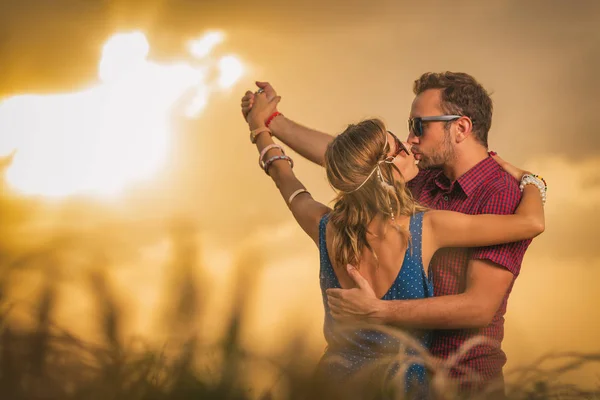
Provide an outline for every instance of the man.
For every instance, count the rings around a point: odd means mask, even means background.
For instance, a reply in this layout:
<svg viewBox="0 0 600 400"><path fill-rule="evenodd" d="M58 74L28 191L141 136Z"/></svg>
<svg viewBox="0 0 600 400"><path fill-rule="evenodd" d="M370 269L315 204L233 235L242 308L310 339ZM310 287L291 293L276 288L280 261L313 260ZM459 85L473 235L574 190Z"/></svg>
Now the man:
<svg viewBox="0 0 600 400"><path fill-rule="evenodd" d="M328 302L338 311L333 315L338 319L366 320L410 328L435 330L431 349L432 355L446 359L457 351L468 340L481 335L488 339L484 344L476 346L460 357L451 373L464 391L479 390L487 386L497 388L497 394L502 396L503 390L502 368L507 359L500 345L503 338L505 312L508 298L530 241L474 249L445 249L437 253L429 266L434 285L435 298L404 301L379 301L366 282L355 269L348 269L359 287L352 289L331 289L328 293ZM512 214L519 203L521 194L517 182L500 167L488 154L488 132L490 128L493 108L491 98L483 87L467 73L425 73L413 83L415 97L411 108L408 139L422 172L408 185L418 201L431 208L457 211L470 214L492 213L497 214ZM275 136L301 155L322 166L326 146L333 138L329 135L301 126L281 115L276 115L270 122L270 128ZM242 110L245 117L251 108L253 95L248 91L242 100ZM258 87L272 97L276 95L274 90L267 82L257 82Z"/></svg>

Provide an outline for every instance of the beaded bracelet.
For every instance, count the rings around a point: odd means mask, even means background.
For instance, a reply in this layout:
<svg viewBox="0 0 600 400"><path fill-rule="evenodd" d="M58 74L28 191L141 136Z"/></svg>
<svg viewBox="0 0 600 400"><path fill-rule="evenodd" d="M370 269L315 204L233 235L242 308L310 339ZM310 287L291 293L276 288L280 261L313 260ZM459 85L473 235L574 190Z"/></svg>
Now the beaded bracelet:
<svg viewBox="0 0 600 400"><path fill-rule="evenodd" d="M525 174L521 179L519 187L522 192L527 184L531 184L535 186L539 189L542 200L543 205L545 205L547 188L545 181L539 179L536 175L530 174Z"/></svg>
<svg viewBox="0 0 600 400"><path fill-rule="evenodd" d="M277 111L276 111L269 117L265 123L265 126L268 127L274 118L280 115L282 116L284 115Z"/></svg>
<svg viewBox="0 0 600 400"><path fill-rule="evenodd" d="M259 166L264 169L264 164L263 159L265 155L268 151L272 149L277 148L285 155L285 152L283 147L278 144L273 143L269 145L262 149L259 156Z"/></svg>
<svg viewBox="0 0 600 400"><path fill-rule="evenodd" d="M545 187L547 188L547 184L545 180L542 176L534 174L531 175L538 179L539 179L543 182Z"/></svg>
<svg viewBox="0 0 600 400"><path fill-rule="evenodd" d="M520 185L519 186L521 190L523 190L525 185L530 184L532 184L539 188L539 189L545 193L547 191L547 187L545 182L540 179L535 175L531 174L525 174L521 179Z"/></svg>
<svg viewBox="0 0 600 400"><path fill-rule="evenodd" d="M524 187L524 184L533 184L540 187L540 191L541 190L547 191L547 185L545 180L540 176L533 174L525 174L521 179L520 188Z"/></svg>
<svg viewBox="0 0 600 400"><path fill-rule="evenodd" d="M279 156L274 156L268 159L265 163L263 168L266 174L269 175L268 171L273 162L279 160L287 160L290 164L290 166L292 169L294 165L293 161L289 156L285 155L277 155Z"/></svg>

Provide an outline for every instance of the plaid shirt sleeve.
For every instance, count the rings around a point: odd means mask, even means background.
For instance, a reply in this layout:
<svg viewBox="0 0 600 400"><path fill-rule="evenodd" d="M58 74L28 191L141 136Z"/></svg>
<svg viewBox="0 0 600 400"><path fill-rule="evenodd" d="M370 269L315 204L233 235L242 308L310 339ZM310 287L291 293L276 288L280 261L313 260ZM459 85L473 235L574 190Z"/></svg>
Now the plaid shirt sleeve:
<svg viewBox="0 0 600 400"><path fill-rule="evenodd" d="M479 248L474 248L471 253L471 259L486 260L490 261L503 267L510 271L513 275L518 276L524 256L526 250L531 242L530 240L516 242ZM512 214L516 209L520 201L521 193L516 184L508 185L495 193L484 203L480 211L481 214Z"/></svg>

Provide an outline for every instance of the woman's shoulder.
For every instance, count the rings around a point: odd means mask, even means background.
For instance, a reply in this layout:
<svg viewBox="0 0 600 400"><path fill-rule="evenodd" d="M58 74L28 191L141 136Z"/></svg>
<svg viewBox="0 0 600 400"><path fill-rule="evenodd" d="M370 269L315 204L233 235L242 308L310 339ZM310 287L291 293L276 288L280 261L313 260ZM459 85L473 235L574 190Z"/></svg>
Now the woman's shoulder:
<svg viewBox="0 0 600 400"><path fill-rule="evenodd" d="M429 212L431 210L415 210L411 216L410 217L411 221L421 221L425 218L425 214Z"/></svg>

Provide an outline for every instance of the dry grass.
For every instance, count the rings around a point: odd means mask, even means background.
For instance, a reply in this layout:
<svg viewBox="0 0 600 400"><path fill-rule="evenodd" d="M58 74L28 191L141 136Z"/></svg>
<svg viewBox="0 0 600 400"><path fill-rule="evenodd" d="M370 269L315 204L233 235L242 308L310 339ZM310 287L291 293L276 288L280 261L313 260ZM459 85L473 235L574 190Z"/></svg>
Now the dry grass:
<svg viewBox="0 0 600 400"><path fill-rule="evenodd" d="M36 329L22 330L10 321L10 305L2 301L2 319L0 323L0 392L2 399L227 399L295 399L332 398L356 399L374 398L367 395L380 392L384 382L370 381L379 387L362 385L363 392L357 391L356 387L328 388L313 380L310 369L297 356L303 352L305 344L300 340L292 341L280 356L271 359L251 354L240 346L240 330L244 320L244 309L236 306L229 316L225 335L217 346L205 344L192 337L181 343L176 351L167 352L165 348L151 348L139 343L124 343L120 330L121 316L102 273L95 271L89 278L100 310L103 344L94 344L85 342L54 325L51 318L57 292L51 274L47 274L38 303L32 311L36 319ZM582 354L571 353L550 355L532 366L513 371L515 384L508 387L511 399L600 399L600 391L590 392L558 383L561 375L589 363L600 362L600 354ZM444 398L454 398L455 389L446 376L456 357L443 361L435 359L410 336L388 328L380 328L399 339L405 348L416 349L416 355L408 356L402 351L395 357L383 360L362 372L352 381L361 383L361 377L368 377L373 370L386 370L393 361L401 363L401 373L410 362L422 362L432 373L431 387ZM267 367L278 372L271 389L259 394L254 392L246 376L248 369ZM180 291L179 312L172 315L171 326L178 330L186 330L185 319L196 310L185 305L196 296L194 286ZM397 398L403 398L403 379L398 378L387 385L386 392L396 390ZM550 368L541 368L545 361L564 360L561 366ZM479 339L466 344L462 351L479 344ZM239 297L235 304L244 304L243 291L238 291ZM484 394L473 398L487 398ZM251 263L257 260L245 259Z"/></svg>

